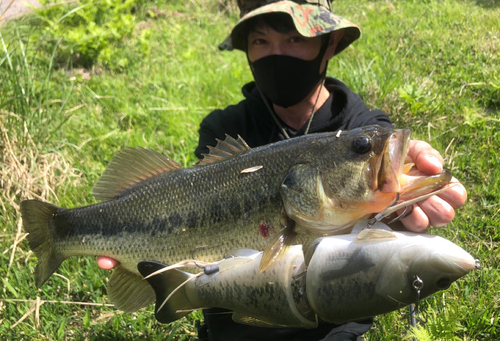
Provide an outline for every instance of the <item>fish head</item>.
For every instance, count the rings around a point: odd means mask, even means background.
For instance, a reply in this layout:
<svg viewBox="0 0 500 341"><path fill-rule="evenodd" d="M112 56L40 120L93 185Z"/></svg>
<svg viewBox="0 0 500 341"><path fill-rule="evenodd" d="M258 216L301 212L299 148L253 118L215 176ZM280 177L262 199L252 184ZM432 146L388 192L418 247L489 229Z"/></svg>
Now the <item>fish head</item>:
<svg viewBox="0 0 500 341"><path fill-rule="evenodd" d="M330 134L319 140L310 149L303 152L297 164L293 165L282 184L282 194L287 215L305 228L326 235L339 233L343 228L350 227L358 220L370 214L380 212L395 201L401 189L400 181L404 168L404 163L408 149L411 133L411 129L394 129L377 126L367 126L362 128Z"/></svg>
<svg viewBox="0 0 500 341"><path fill-rule="evenodd" d="M477 262L470 254L454 243L438 236L425 234L411 237L399 251L394 252L392 259L387 263L377 286L377 294L405 305L417 302L417 297L422 299L440 291L448 289L451 284L477 267ZM406 233L398 233L399 236Z"/></svg>

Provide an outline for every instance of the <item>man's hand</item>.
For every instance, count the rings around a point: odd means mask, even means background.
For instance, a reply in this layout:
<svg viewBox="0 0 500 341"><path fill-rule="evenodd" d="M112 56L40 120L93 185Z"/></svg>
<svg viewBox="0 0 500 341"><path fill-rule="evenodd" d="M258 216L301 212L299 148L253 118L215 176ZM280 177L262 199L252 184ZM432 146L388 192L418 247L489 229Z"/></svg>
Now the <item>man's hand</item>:
<svg viewBox="0 0 500 341"><path fill-rule="evenodd" d="M450 187L450 189L439 194L431 197L414 205L414 211L408 216L400 220L408 230L416 232L424 232L431 226L442 226L447 224L454 218L455 210L462 206L465 202L467 198L467 193L463 185L457 179L453 178L451 183L444 187ZM427 143L423 141L411 140L406 162L413 162L420 171L429 175L438 174L443 170L443 159L437 150L433 148ZM397 212L401 214L402 210Z"/></svg>

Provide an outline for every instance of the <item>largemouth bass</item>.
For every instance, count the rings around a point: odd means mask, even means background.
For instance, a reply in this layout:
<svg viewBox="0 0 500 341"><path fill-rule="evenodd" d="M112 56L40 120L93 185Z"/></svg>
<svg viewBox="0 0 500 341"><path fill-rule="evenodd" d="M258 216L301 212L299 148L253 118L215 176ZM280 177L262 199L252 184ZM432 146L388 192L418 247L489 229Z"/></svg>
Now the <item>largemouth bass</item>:
<svg viewBox="0 0 500 341"><path fill-rule="evenodd" d="M356 221L371 214L380 212L395 202L408 184L403 173L405 158L411 133L409 129L397 130L371 126L348 131L307 135L250 150L244 141L230 138L220 142L196 167L184 168L172 160L154 151L141 148L127 148L117 153L93 189L94 197L105 202L89 206L69 209L34 200L22 201L21 207L24 229L29 233L28 240L39 261L35 270L36 285L41 286L64 260L72 256L107 256L121 262L110 278L108 294L115 307L125 311L134 311L152 302L155 294L137 271L137 262L147 259L172 264L190 258L210 262L224 258L228 251L244 247L265 251L261 264L262 271L282 255L291 244L308 245L316 236L349 232ZM450 181L452 175L445 173L430 178L435 190ZM412 183L412 191L420 187Z"/></svg>
<svg viewBox="0 0 500 341"><path fill-rule="evenodd" d="M282 327L315 328L317 324L317 317L334 324L363 319L397 310L447 288L455 281L479 266L472 256L456 244L438 236L405 232L394 232L382 223L376 223L372 229L363 229L367 222L362 222L351 234L325 237L315 240L308 251L309 262L307 267L301 244L290 248L281 259L273 263L267 270L259 274L259 267L262 251L249 256L234 254L234 258L225 259L218 264L219 271L208 275L203 273L196 275L177 270L160 271L166 266L155 262L144 261L139 263L138 268L154 289L157 295L155 315L159 322L169 323L196 309L212 307L226 308L233 311L233 320L240 323L263 327Z"/></svg>

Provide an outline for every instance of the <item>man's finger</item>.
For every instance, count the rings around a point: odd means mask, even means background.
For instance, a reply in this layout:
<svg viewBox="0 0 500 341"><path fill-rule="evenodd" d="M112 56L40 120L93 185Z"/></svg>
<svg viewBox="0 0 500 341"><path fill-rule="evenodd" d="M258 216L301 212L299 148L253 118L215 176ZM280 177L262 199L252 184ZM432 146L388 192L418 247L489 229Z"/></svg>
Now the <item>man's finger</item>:
<svg viewBox="0 0 500 341"><path fill-rule="evenodd" d="M107 257L99 256L97 260L97 265L101 268L105 270L110 270L114 268L119 265L119 262L113 259Z"/></svg>
<svg viewBox="0 0 500 341"><path fill-rule="evenodd" d="M415 163L416 167L421 171L427 174L437 174L443 171L443 159L438 151L430 146L427 142L422 141L418 140L411 140L409 146L408 157L411 161Z"/></svg>

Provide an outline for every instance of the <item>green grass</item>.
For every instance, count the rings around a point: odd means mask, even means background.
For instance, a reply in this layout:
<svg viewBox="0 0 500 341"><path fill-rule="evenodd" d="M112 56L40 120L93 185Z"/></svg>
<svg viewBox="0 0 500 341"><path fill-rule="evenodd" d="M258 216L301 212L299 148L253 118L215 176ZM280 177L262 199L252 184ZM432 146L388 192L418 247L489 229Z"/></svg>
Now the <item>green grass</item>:
<svg viewBox="0 0 500 341"><path fill-rule="evenodd" d="M35 289L33 272L37 259L30 251L20 226L19 201L29 197L42 198L67 208L96 202L91 195L91 188L115 152L126 146L145 146L161 151L186 166L196 161L193 151L197 141L197 128L201 119L214 108L221 108L242 100L241 86L252 79L242 52L220 53L216 47L227 35L237 19L234 3L227 1L194 0L188 1L172 0L167 3L151 1L136 9L133 33L113 44L113 60L121 61L114 66L104 60L85 70L75 58L67 60L60 51L65 42L43 31L44 23L34 15L0 26L0 259L0 336L10 340L59 340L192 339L199 312L170 325L161 325L153 319L152 307L132 314L122 313L107 305L106 283L109 273L99 269L91 257L67 260L41 289ZM387 111L397 126L414 128L414 137L428 141L445 156L446 165L468 190L468 201L446 228L432 228L430 232L447 238L460 245L482 261L483 270L471 273L446 290L421 302L423 322L419 338L431 335L430 339L493 340L500 338L500 223L500 132L500 7L497 1L446 0L440 1L354 1L334 1L335 11L361 26L361 39L330 62L329 75L339 78L360 94L369 105ZM375 327L364 337L368 340L399 340L408 336L408 319L404 311L377 317ZM44 304L36 305L37 296Z"/></svg>

